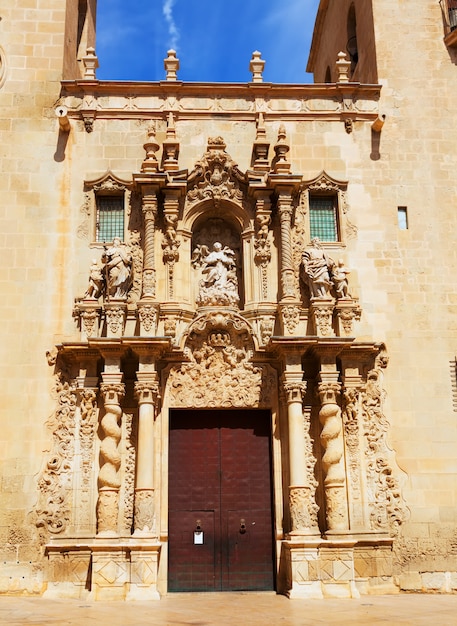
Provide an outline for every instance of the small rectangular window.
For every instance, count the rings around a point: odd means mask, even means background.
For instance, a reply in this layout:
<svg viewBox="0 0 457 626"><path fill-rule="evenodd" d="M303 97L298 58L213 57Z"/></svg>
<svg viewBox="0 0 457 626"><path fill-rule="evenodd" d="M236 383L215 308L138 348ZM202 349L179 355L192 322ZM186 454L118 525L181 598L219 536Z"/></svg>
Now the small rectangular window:
<svg viewBox="0 0 457 626"><path fill-rule="evenodd" d="M310 211L310 238L318 237L321 241L332 242L338 240L337 200L335 196L321 196L311 195L309 203Z"/></svg>
<svg viewBox="0 0 457 626"><path fill-rule="evenodd" d="M124 196L108 195L110 196L97 196L96 201L97 209L96 232L96 241L101 242L111 242L115 237L119 237L122 241L124 238Z"/></svg>
<svg viewBox="0 0 457 626"><path fill-rule="evenodd" d="M408 228L408 224L407 207L398 207L398 225L401 231L402 230L407 230Z"/></svg>

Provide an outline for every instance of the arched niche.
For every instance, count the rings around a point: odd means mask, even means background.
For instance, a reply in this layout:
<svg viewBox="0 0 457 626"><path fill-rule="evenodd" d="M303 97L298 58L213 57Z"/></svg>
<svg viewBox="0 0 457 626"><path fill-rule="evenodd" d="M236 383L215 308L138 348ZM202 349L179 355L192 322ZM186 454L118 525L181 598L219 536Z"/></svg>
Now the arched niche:
<svg viewBox="0 0 457 626"><path fill-rule="evenodd" d="M199 306L224 306L230 308L244 308L243 257L243 245L239 220L228 212L216 212L209 210L200 214L193 224L191 231L191 281L193 285L193 296Z"/></svg>

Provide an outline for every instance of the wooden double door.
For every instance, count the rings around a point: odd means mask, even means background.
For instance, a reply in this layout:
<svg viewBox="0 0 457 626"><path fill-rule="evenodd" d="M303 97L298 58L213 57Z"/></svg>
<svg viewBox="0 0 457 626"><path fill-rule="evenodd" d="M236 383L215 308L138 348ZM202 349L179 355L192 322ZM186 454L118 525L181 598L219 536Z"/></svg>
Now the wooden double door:
<svg viewBox="0 0 457 626"><path fill-rule="evenodd" d="M274 590L274 552L272 510L271 464L271 417L267 410L171 410L170 416L169 463L169 542L168 587L170 591Z"/></svg>

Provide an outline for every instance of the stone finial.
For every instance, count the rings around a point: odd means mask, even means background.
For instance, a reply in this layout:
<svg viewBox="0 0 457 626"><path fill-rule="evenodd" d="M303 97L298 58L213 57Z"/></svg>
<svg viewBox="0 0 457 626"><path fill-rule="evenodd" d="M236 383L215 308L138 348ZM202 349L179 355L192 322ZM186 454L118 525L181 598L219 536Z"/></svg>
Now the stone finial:
<svg viewBox="0 0 457 626"><path fill-rule="evenodd" d="M264 69L265 64L265 60L261 59L261 52L257 51L254 51L250 62L249 69L252 74L252 82L257 83L263 82L263 78L262 74Z"/></svg>
<svg viewBox="0 0 457 626"><path fill-rule="evenodd" d="M275 155L273 171L278 174L289 174L291 165L287 160L287 154L290 149L287 139L286 130L284 124L281 124L278 130L278 140L274 147Z"/></svg>
<svg viewBox="0 0 457 626"><path fill-rule="evenodd" d="M351 65L351 61L347 60L346 53L342 51L338 53L338 59L336 63L337 72L338 78L337 82L342 83L349 83L349 72Z"/></svg>
<svg viewBox="0 0 457 626"><path fill-rule="evenodd" d="M86 51L86 56L82 57L82 61L84 66L84 80L96 80L95 70L99 67L99 63L93 47L89 47Z"/></svg>
<svg viewBox="0 0 457 626"><path fill-rule="evenodd" d="M180 63L178 58L176 56L176 51L172 49L167 52L168 55L166 59L164 59L164 67L166 71L166 81L177 81L177 71L180 67Z"/></svg>
<svg viewBox="0 0 457 626"><path fill-rule="evenodd" d="M159 150L159 145L156 140L155 135L156 130L154 122L151 122L148 128L148 138L143 146L146 153L146 157L142 164L141 168L143 172L154 172L158 171L158 161L155 153Z"/></svg>
<svg viewBox="0 0 457 626"><path fill-rule="evenodd" d="M256 137L253 146L253 164L254 170L265 171L269 171L268 154L270 145L267 139L263 113L260 112L257 120Z"/></svg>
<svg viewBox="0 0 457 626"><path fill-rule="evenodd" d="M165 171L177 170L178 168L179 141L177 140L175 124L173 113L169 112L168 116L166 134L166 138L163 143L163 167Z"/></svg>

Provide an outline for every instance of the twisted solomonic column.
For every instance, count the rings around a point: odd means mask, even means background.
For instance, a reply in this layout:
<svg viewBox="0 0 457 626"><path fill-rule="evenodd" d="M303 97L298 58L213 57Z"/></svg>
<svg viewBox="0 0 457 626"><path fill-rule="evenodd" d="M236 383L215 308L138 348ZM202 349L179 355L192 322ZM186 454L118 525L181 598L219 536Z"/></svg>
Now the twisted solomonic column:
<svg viewBox="0 0 457 626"><path fill-rule="evenodd" d="M310 425L309 414L303 415L303 396L306 390L306 382L290 379L293 377L285 373L283 382L288 408L290 481L289 492L289 503L291 519L291 535L310 535L319 534L317 519L318 507L315 500L315 493L317 485L314 474L315 459L313 455L312 444L309 429Z"/></svg>
<svg viewBox="0 0 457 626"><path fill-rule="evenodd" d="M346 488L346 479L343 455L344 455L343 427L341 413L337 399L341 389L341 384L337 382L321 382L318 387L318 391L322 407L319 414L319 418L323 427L320 437L322 445L325 451L322 460L325 476L324 483L326 506L327 531L348 531L348 508Z"/></svg>
<svg viewBox="0 0 457 626"><path fill-rule="evenodd" d="M100 388L104 399L105 413L101 421L102 437L100 449L101 465L98 480L99 495L97 505L97 523L98 535L116 535L118 531L119 492L121 484L120 473L121 458L119 448L121 437L121 430L120 425L122 414L120 402L124 394L125 386L121 383L110 382L102 383Z"/></svg>
<svg viewBox="0 0 457 626"><path fill-rule="evenodd" d="M293 262L293 254L291 232L292 206L292 199L288 196L284 196L280 195L278 199L278 208L280 220L281 242L281 270L282 298L295 297Z"/></svg>
<svg viewBox="0 0 457 626"><path fill-rule="evenodd" d="M154 256L155 254L155 225L158 208L157 202L156 191L151 189L143 198L143 204L142 209L144 220L144 249L143 272L143 278L142 297L148 297L155 298L156 294L156 273Z"/></svg>
<svg viewBox="0 0 457 626"><path fill-rule="evenodd" d="M143 374L136 372L139 381L135 383L135 393L139 404L138 441L134 509L134 535L150 535L153 531L155 513L154 506L154 427L155 411L159 396L159 388L156 374Z"/></svg>

